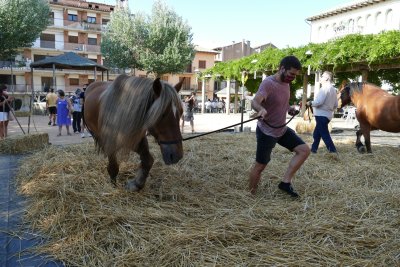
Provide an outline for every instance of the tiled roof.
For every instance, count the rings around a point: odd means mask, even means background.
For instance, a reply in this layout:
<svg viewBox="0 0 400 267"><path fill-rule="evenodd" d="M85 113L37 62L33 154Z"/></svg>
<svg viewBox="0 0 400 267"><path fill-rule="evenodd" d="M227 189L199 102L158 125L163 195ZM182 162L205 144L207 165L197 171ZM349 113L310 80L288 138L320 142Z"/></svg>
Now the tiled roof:
<svg viewBox="0 0 400 267"><path fill-rule="evenodd" d="M363 1L357 0L359 1L354 1L349 3L333 9L322 13L318 15L313 16L306 19L308 21L313 21L328 17L337 15L338 14L345 13L354 10L369 6L382 2L387 1L385 0L361 0Z"/></svg>
<svg viewBox="0 0 400 267"><path fill-rule="evenodd" d="M195 45L195 50L199 52L205 52L217 54L219 53L218 51L208 48L201 47L197 45Z"/></svg>
<svg viewBox="0 0 400 267"><path fill-rule="evenodd" d="M74 2L70 1L62 2L64 1L59 1L55 2L53 1L49 1L49 4L54 5L72 7L79 8L97 11L103 11L107 12L114 11L112 10L116 7L114 5L110 5L106 4L93 2L79 1ZM89 4L93 5L91 6L93 7L89 7ZM100 8L95 8L95 6L97 6Z"/></svg>

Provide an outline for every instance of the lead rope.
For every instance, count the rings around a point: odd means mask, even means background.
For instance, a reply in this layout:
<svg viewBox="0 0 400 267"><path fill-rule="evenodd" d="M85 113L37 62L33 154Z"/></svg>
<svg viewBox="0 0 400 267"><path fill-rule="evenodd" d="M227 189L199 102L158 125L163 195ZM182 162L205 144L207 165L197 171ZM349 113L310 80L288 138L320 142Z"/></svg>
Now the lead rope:
<svg viewBox="0 0 400 267"><path fill-rule="evenodd" d="M246 123L257 119L261 118L261 116L258 116L251 119L225 127L220 129L205 133L194 136L183 138L182 141L185 141L203 136L222 131L226 129ZM264 121L269 127L277 129L280 128L284 127L298 114L294 114L289 120L289 121L284 124L280 126L275 126L271 125L267 122L264 119Z"/></svg>

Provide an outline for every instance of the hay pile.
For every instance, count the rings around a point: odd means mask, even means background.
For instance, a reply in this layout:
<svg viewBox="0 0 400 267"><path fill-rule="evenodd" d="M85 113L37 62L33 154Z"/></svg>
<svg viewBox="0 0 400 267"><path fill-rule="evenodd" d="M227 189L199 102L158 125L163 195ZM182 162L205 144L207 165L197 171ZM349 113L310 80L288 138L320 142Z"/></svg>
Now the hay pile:
<svg viewBox="0 0 400 267"><path fill-rule="evenodd" d="M49 145L49 138L48 133L35 133L31 134L11 136L4 139L0 140L0 153L15 154L30 152L32 151L41 149Z"/></svg>
<svg viewBox="0 0 400 267"><path fill-rule="evenodd" d="M278 146L273 153L273 158L264 174L258 193L253 197L247 192L247 177L254 158L256 142L254 134L231 134L221 133L184 142L185 156L178 165L164 166L158 146L151 140L150 145L156 160L145 188L141 193L127 193L121 188L116 189L111 186L107 175L105 158L96 154L92 144L66 147L50 147L26 159L19 172L20 192L31 198L26 221L50 240L38 248L38 252L45 252L64 262L68 266L253 266L339 266L394 266L400 264L400 193L399 148L374 146L374 155L358 154L352 142L336 143L340 154L340 160L322 152L311 156L298 173L294 186L303 197L299 200L294 200L279 191L277 186L292 154ZM120 185L138 168L138 158L135 154L129 162L122 163L119 178Z"/></svg>
<svg viewBox="0 0 400 267"><path fill-rule="evenodd" d="M309 120L305 120L301 121L301 120L296 123L295 129L297 133L302 134L309 133L313 133L316 125L316 122L314 118L311 122ZM332 123L331 121L328 125L328 129L330 133L332 130Z"/></svg>

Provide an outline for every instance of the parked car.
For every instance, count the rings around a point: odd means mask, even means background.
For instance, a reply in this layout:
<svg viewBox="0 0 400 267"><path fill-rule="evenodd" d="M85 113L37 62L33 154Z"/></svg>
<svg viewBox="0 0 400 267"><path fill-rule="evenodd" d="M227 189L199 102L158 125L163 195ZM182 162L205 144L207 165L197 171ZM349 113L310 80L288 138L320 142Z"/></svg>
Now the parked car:
<svg viewBox="0 0 400 267"><path fill-rule="evenodd" d="M46 103L46 99L45 96L37 96L39 97L35 97L32 106L33 114L36 115L47 115Z"/></svg>

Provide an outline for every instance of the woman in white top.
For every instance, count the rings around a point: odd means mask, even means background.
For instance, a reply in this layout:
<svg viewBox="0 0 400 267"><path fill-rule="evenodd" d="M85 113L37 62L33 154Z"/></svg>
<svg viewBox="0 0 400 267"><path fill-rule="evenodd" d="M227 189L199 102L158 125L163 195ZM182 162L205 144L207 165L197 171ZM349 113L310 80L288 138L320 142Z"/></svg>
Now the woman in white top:
<svg viewBox="0 0 400 267"><path fill-rule="evenodd" d="M325 71L321 77L321 82L322 86L319 91L314 101L310 101L306 104L313 107L313 110L316 121L316 126L313 133L313 142L311 148L311 153L317 153L321 137L324 142L329 152L333 153L337 153L336 148L331 138L328 127L329 123L333 117L334 110L336 109L338 105L336 88L331 84L332 78L332 72Z"/></svg>

